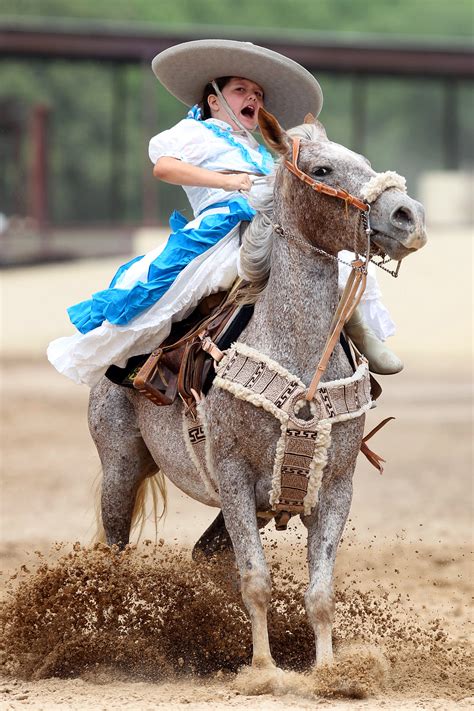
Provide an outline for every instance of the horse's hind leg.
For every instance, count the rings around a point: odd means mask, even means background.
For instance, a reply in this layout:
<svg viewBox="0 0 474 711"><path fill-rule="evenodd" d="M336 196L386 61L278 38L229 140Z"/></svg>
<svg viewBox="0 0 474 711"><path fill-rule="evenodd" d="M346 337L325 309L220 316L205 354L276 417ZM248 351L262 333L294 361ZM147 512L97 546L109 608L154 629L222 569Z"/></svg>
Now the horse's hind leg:
<svg viewBox="0 0 474 711"><path fill-rule="evenodd" d="M337 550L345 523L349 512L352 498L352 470L347 473L341 476L334 476L327 482L323 481L317 507L311 515L302 519L308 530L308 556L310 584L305 596L306 611L315 634L316 650L316 666L333 663L332 631L334 608L332 584L334 567Z"/></svg>
<svg viewBox="0 0 474 711"><path fill-rule="evenodd" d="M201 557L210 558L219 553L234 551L233 549L231 538L227 530L222 512L219 513L210 525L204 532L193 547L192 556L193 560L198 561ZM269 522L269 518L257 518L258 529L262 529Z"/></svg>
<svg viewBox="0 0 474 711"><path fill-rule="evenodd" d="M148 450L140 434L133 406L123 388L112 383L104 378L91 392L89 407L89 426L91 434L97 448L102 465L103 473L101 499L102 520L105 531L107 543L111 545L115 544L122 548L129 542L130 529L137 491L144 479L157 471L157 467Z"/></svg>
<svg viewBox="0 0 474 711"><path fill-rule="evenodd" d="M226 527L222 512L219 513L195 544L192 551L192 559L198 562L201 557L210 558L216 554L226 551L233 551L232 542Z"/></svg>

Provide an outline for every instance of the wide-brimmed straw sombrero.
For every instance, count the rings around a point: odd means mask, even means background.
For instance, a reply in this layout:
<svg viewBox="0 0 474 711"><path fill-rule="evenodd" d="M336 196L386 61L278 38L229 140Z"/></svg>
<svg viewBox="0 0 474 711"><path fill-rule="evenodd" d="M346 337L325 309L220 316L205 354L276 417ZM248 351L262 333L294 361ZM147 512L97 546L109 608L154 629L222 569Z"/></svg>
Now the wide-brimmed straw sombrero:
<svg viewBox="0 0 474 711"><path fill-rule="evenodd" d="M265 108L272 113L286 129L301 123L308 111L317 117L321 109L323 100L320 84L307 70L292 60L269 49L251 43L229 40L209 39L192 41L173 46L163 51L153 59L152 68L158 79L168 91L187 106L192 106L201 100L205 85L212 80L225 76L233 76L245 78L255 82L263 88Z"/></svg>

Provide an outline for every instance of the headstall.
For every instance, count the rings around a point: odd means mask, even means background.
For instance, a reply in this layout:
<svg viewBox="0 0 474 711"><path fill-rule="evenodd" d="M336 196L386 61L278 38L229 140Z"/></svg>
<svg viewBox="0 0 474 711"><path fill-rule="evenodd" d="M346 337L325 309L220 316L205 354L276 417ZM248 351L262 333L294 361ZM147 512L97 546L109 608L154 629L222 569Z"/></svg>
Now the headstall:
<svg viewBox="0 0 474 711"><path fill-rule="evenodd" d="M334 197L338 198L344 201L346 205L352 205L363 212L370 212L370 208L369 204L352 195L341 188L335 188L312 178L298 167L298 159L300 147L300 137L294 137L292 148L292 161L284 160L285 167L313 190Z"/></svg>
<svg viewBox="0 0 474 711"><path fill-rule="evenodd" d="M292 160L284 160L285 167L299 179L316 192L340 199L344 201L347 213L348 205L352 205L360 211L362 224L368 240L366 259L367 265L369 261L377 267L385 271L394 277L398 277L401 262L399 260L395 269L388 269L385 265L391 261L391 257L384 257L380 256L380 260L376 262L374 256L370 257L370 237L372 233L370 222L371 205L351 194L342 188L335 188L313 178L298 167L298 160L301 137L293 137L292 142ZM354 266L355 262L350 263L315 246L305 241L306 246L312 250L342 263L354 269L364 269L367 267ZM288 238L292 237L293 241L299 241L280 225L274 225L275 232ZM405 179L393 173L389 174L396 176L404 185ZM400 188L399 184L395 185Z"/></svg>
<svg viewBox="0 0 474 711"><path fill-rule="evenodd" d="M359 303L366 286L368 265L369 261L395 276L398 276L400 261L395 271L388 270L385 266L385 258L380 262L374 262L370 255L370 237L372 232L370 224L370 204L360 199L341 188L335 188L314 179L298 167L298 159L300 148L300 137L294 137L292 145L292 160L284 160L285 167L300 180L316 192L340 199L345 203L346 213L350 204L360 211L361 219L367 239L367 247L365 259L361 259L356 250L356 259L349 263L304 240L305 246L332 259L342 262L351 267L351 273L340 299L322 355L305 396L306 400L310 401L314 398L318 385L345 324ZM281 225L274 225L275 231L282 236L291 237ZM297 241L293 236L293 241Z"/></svg>

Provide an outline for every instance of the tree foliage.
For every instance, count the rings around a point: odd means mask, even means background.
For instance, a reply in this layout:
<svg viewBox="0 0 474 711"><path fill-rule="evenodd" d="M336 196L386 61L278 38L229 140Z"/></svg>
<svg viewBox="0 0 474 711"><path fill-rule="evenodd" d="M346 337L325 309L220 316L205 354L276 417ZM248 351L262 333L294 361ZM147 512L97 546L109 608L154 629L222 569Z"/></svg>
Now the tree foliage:
<svg viewBox="0 0 474 711"><path fill-rule="evenodd" d="M430 36L470 36L472 29L473 12L471 0L459 0L449 3L444 0L238 0L172 0L174 2L151 0L48 0L0 0L0 15L16 15L26 18L34 16L142 22L160 25L167 24L192 24L262 28L302 29L332 32L348 32Z"/></svg>

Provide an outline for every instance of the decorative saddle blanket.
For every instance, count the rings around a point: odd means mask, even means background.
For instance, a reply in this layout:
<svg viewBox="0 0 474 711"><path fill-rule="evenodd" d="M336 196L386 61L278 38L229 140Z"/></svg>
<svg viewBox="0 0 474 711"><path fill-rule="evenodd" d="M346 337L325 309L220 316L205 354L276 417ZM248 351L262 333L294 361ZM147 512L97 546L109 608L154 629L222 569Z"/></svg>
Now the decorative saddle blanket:
<svg viewBox="0 0 474 711"><path fill-rule="evenodd" d="M367 361L363 358L352 377L320 384L313 400L309 403L305 400L306 386L295 376L271 359L242 343L235 343L217 364L214 385L272 414L281 423L281 433L276 449L271 489L269 493L271 510L277 512L301 513L308 515L316 504L331 441L331 424L356 418L369 410L372 405L370 378ZM217 483L210 468L206 442L205 422L198 421L185 413L184 423L191 456L210 494L218 497Z"/></svg>

